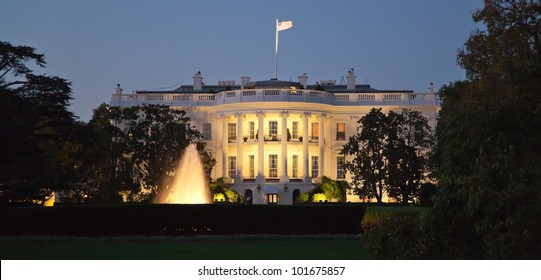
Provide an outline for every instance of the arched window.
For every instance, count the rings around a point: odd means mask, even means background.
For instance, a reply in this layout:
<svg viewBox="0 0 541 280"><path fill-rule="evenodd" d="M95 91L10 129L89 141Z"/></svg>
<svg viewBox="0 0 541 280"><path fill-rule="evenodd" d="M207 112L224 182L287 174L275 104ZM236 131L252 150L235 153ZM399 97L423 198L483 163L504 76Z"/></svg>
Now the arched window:
<svg viewBox="0 0 541 280"><path fill-rule="evenodd" d="M295 204L297 199L300 195L300 191L299 189L295 189L293 192L292 196L293 202L293 204Z"/></svg>
<svg viewBox="0 0 541 280"><path fill-rule="evenodd" d="M245 189L244 196L245 200L247 204L253 204L253 193L251 189L247 189L246 191Z"/></svg>

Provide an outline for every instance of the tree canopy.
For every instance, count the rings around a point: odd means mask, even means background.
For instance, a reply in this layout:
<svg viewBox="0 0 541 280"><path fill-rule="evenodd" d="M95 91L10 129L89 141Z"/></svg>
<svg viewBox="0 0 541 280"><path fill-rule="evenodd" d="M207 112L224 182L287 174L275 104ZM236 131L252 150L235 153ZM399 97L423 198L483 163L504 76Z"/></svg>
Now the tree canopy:
<svg viewBox="0 0 541 280"><path fill-rule="evenodd" d="M540 215L541 211L541 152L539 145L541 141L541 61L540 29L541 19L541 4L537 1L486 0L484 7L473 14L474 22L483 23L485 28L474 30L458 55L458 62L465 69L468 80L456 82L442 88L440 92L443 102L438 121L437 140L434 159L440 189L435 202L435 218L441 221L441 236L449 243L456 247L455 251L448 251L451 257L539 258L541 249Z"/></svg>
<svg viewBox="0 0 541 280"><path fill-rule="evenodd" d="M36 202L41 203L52 195L52 188L61 189L67 188L66 182L72 170L72 166L56 163L61 162L65 146L74 140L76 124L76 118L68 108L72 98L70 83L66 80L55 76L37 75L28 64L33 64L39 67L46 67L45 59L43 54L38 54L35 49L27 46L15 46L9 43L0 41L0 172L0 199L3 203L12 202Z"/></svg>
<svg viewBox="0 0 541 280"><path fill-rule="evenodd" d="M385 194L404 203L412 202L416 195L424 175L428 172L427 162L428 150L432 141L432 133L427 120L420 112L405 109L399 113L391 111L387 114L383 113L381 108L374 108L359 120L358 132L349 138L349 142L344 145L341 153L347 156L346 168L351 174L353 191L361 198L376 199L379 204Z"/></svg>
<svg viewBox="0 0 541 280"><path fill-rule="evenodd" d="M397 238L389 239L384 225L380 235L378 248L387 248L380 257L394 258L455 259L497 258L502 259L539 259L541 255L541 166L541 81L541 5L539 1L519 0L485 0L483 8L473 12L473 20L483 26L473 31L458 54L458 63L465 70L467 79L463 81L457 81L441 88L439 92L442 103L437 122L435 147L431 158L438 187L432 201L434 205L432 213L403 220L395 220L388 224ZM416 236L414 239L399 236Z"/></svg>
<svg viewBox="0 0 541 280"><path fill-rule="evenodd" d="M145 105L138 107L121 108L103 104L94 111L94 115L88 125L93 134L94 139L87 147L85 153L87 157L84 178L85 185L90 187L88 190L92 200L99 201L116 201L120 199L119 194L123 195L123 200L134 201L148 201L159 192L167 190L172 183L173 176L179 160L183 152L190 143L195 143L202 156L208 175L214 165L214 159L205 151L202 136L190 123L185 111L177 110L161 105Z"/></svg>

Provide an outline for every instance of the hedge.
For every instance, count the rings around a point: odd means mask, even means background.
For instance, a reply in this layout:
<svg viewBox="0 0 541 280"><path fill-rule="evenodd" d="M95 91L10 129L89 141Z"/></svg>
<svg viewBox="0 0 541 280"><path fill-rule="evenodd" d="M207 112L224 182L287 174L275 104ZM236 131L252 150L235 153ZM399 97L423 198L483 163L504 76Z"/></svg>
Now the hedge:
<svg viewBox="0 0 541 280"><path fill-rule="evenodd" d="M0 208L0 217L2 224L0 235L7 236L35 235L60 236L139 236L210 235L265 234L359 234L365 210L364 206L355 204L279 205L213 204L203 205L135 204L133 205L69 205L50 207L8 207Z"/></svg>

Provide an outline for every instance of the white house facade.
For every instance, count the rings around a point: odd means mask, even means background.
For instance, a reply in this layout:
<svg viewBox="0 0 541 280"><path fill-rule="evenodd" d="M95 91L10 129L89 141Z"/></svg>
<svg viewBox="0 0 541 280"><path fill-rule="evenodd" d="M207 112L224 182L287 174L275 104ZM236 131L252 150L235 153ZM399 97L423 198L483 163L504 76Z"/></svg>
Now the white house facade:
<svg viewBox="0 0 541 280"><path fill-rule="evenodd" d="M312 189L314 184L320 181L323 175L335 180L351 180L344 168L345 158L339 153L351 135L357 133L358 120L373 108L382 108L384 112L406 108L422 112L428 118L430 126L434 127L439 104L432 84L426 93L418 93L408 90L377 90L366 84L356 84L355 72L350 68L343 84L338 84L333 80L321 81L315 85L308 85L308 76L304 74L298 77L298 82L274 80L252 82L250 77L241 77L240 84L230 81L221 81L216 85L205 85L200 71L193 76L193 85L184 85L172 91L136 91L125 95L118 86L111 97L111 106L127 107L145 104L159 104L186 111L192 122L203 135L209 151L217 161L211 175L213 179L222 177L233 185L233 189L245 197L250 204L292 204L297 196ZM359 201L358 197L348 193L347 201Z"/></svg>

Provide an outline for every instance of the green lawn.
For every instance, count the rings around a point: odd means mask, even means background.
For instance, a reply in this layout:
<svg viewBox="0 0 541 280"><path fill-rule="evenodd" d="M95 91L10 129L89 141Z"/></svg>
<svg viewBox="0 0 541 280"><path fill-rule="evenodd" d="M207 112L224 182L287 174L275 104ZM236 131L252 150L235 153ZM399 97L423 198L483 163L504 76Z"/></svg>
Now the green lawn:
<svg viewBox="0 0 541 280"><path fill-rule="evenodd" d="M252 259L256 260L267 259L372 259L371 255L364 249L359 237L348 236L328 237L303 236L293 237L267 236L249 236L243 237L172 238L162 237L126 237L102 238L50 237L0 237L0 259L75 259L82 260L105 259L141 259L145 260L160 259L175 259L179 260L188 259L196 260L203 259Z"/></svg>
<svg viewBox="0 0 541 280"><path fill-rule="evenodd" d="M159 259L190 259L194 260L215 259L252 259L256 260L271 259L374 259L365 247L359 236L285 236L249 235L245 236L193 237L105 237L101 238L79 237L0 237L0 259L77 259L82 260L105 259L142 259L146 260ZM415 212L426 212L431 211L431 207L415 207L392 205L367 205L363 224L377 223L379 219L394 213Z"/></svg>

